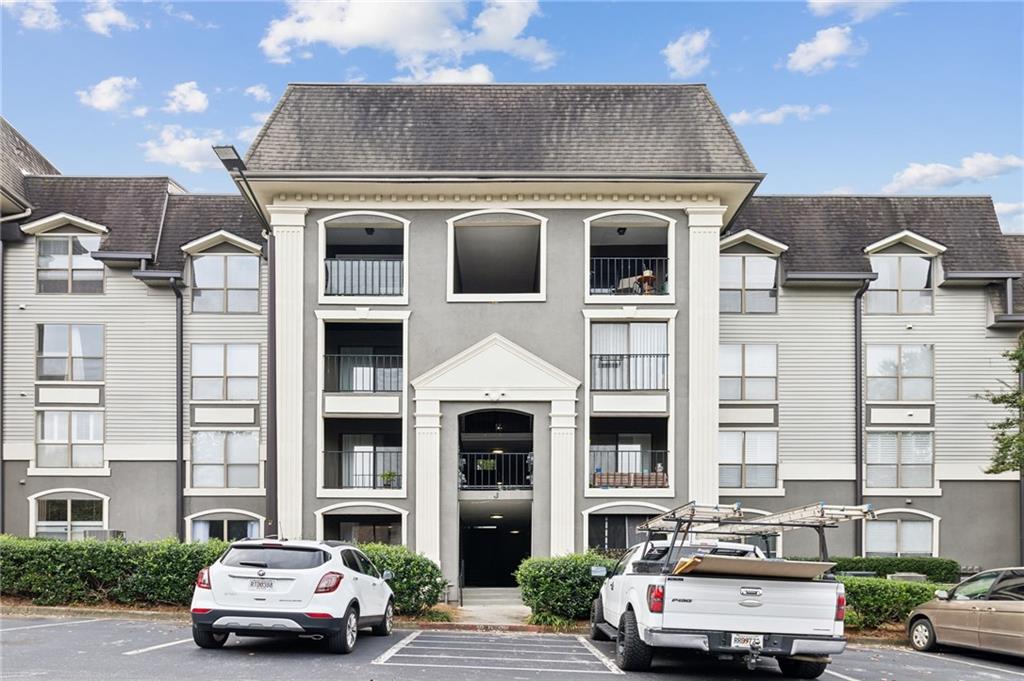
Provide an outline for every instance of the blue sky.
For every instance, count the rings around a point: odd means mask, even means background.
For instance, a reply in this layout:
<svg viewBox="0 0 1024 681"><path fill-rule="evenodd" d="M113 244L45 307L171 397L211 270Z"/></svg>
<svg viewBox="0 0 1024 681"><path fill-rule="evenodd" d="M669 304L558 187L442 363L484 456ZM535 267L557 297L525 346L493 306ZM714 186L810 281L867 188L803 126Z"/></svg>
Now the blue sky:
<svg viewBox="0 0 1024 681"><path fill-rule="evenodd" d="M848 1L671 3L515 2L460 3L324 2L63 2L3 0L0 111L66 174L169 174L192 191L232 191L231 184L208 150L213 142L232 142L242 151L289 81L419 82L707 82L759 169L768 174L760 193L841 193L990 194L997 203L1004 228L1024 232L1024 3Z"/></svg>

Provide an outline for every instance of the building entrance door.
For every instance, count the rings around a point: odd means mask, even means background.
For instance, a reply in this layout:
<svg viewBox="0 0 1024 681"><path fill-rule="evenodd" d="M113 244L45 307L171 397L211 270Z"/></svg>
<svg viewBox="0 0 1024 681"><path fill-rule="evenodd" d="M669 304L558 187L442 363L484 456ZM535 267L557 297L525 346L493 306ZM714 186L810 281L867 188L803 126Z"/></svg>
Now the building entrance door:
<svg viewBox="0 0 1024 681"><path fill-rule="evenodd" d="M532 502L528 500L488 500L484 501L464 501L460 503L460 546L462 576L464 587L515 587L516 583L513 574L523 560L531 555L531 543L530 514Z"/></svg>

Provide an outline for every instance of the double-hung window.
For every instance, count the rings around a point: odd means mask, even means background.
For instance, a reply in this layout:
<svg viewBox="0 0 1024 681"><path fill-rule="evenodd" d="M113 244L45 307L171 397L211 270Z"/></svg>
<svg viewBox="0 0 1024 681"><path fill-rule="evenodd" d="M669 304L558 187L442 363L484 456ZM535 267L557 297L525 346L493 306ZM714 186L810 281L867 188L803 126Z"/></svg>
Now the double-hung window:
<svg viewBox="0 0 1024 681"><path fill-rule="evenodd" d="M865 530L865 552L867 556L933 556L933 528L931 520L906 519L876 519L866 521Z"/></svg>
<svg viewBox="0 0 1024 681"><path fill-rule="evenodd" d="M910 255L879 255L870 258L871 268L879 277L870 283L865 296L866 312L870 314L927 314L932 312L933 296L933 258L924 256Z"/></svg>
<svg viewBox="0 0 1024 681"><path fill-rule="evenodd" d="M91 253L99 249L101 241L100 235L64 235L42 236L36 237L37 247L37 293L103 293L104 270L102 262L92 258Z"/></svg>
<svg viewBox="0 0 1024 681"><path fill-rule="evenodd" d="M777 258L771 256L753 255L721 255L720 260L720 312L725 313L775 313L777 308Z"/></svg>
<svg viewBox="0 0 1024 681"><path fill-rule="evenodd" d="M195 256L192 260L192 274L193 282L192 308L193 312L208 313L249 313L258 311L260 257L253 255L226 255L213 254Z"/></svg>
<svg viewBox="0 0 1024 681"><path fill-rule="evenodd" d="M104 377L103 364L104 347L103 325L85 324L39 324L37 328L37 365L36 378L41 381L102 381Z"/></svg>
<svg viewBox="0 0 1024 681"><path fill-rule="evenodd" d="M191 484L192 488L258 488L260 483L259 446L257 431L194 431L192 435L191 463L192 469Z"/></svg>
<svg viewBox="0 0 1024 681"><path fill-rule="evenodd" d="M48 498L36 500L36 511L35 536L63 540L76 540L83 539L86 530L103 528L103 501L99 499Z"/></svg>
<svg viewBox="0 0 1024 681"><path fill-rule="evenodd" d="M227 400L254 401L258 399L259 345L254 344L193 344L191 350L192 400Z"/></svg>
<svg viewBox="0 0 1024 681"><path fill-rule="evenodd" d="M772 401L777 399L777 346L770 344L720 344L720 399L724 401L729 400L763 400Z"/></svg>
<svg viewBox="0 0 1024 681"><path fill-rule="evenodd" d="M867 400L892 401L931 401L933 397L933 346L917 344L907 345L872 345L866 347L867 363Z"/></svg>
<svg viewBox="0 0 1024 681"><path fill-rule="evenodd" d="M773 431L729 431L719 431L720 450L719 455L719 487L730 489L751 488L775 488L777 484L777 468L778 464L777 443L777 433Z"/></svg>
<svg viewBox="0 0 1024 681"><path fill-rule="evenodd" d="M933 436L931 432L910 431L908 432L869 432L867 436L866 457L866 487L875 489L898 488L931 488L933 484Z"/></svg>
<svg viewBox="0 0 1024 681"><path fill-rule="evenodd" d="M103 443L103 415L101 411L48 409L37 413L36 466L40 468L100 468L104 466Z"/></svg>

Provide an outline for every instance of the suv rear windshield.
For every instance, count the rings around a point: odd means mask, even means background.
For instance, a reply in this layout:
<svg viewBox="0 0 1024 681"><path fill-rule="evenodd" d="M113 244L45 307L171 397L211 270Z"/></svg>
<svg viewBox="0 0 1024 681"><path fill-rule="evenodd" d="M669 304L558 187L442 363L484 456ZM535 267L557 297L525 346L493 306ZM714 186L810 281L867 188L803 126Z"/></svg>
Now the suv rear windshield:
<svg viewBox="0 0 1024 681"><path fill-rule="evenodd" d="M221 560L225 566L299 570L318 567L330 559L329 553L316 549L284 547L232 546Z"/></svg>

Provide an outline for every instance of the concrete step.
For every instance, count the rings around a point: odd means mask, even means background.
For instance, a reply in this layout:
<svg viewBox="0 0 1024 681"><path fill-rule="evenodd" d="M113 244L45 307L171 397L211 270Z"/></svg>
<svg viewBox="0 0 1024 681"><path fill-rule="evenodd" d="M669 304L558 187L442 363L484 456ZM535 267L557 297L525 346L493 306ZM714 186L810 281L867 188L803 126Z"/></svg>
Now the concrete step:
<svg viewBox="0 0 1024 681"><path fill-rule="evenodd" d="M463 606L522 606L521 591L517 588L479 588L469 587L463 589Z"/></svg>

